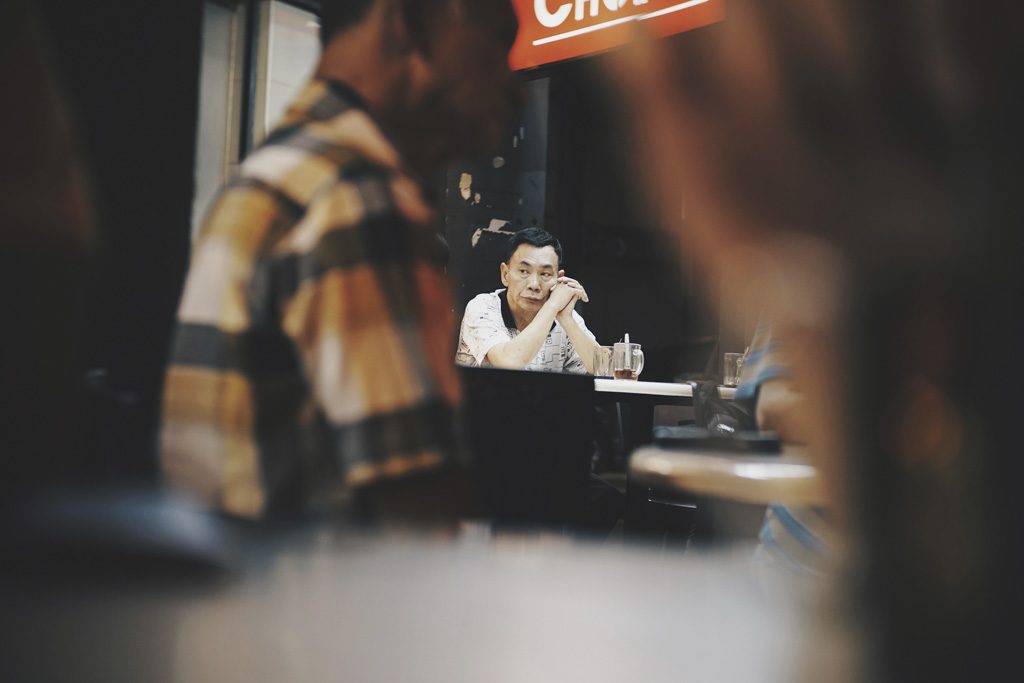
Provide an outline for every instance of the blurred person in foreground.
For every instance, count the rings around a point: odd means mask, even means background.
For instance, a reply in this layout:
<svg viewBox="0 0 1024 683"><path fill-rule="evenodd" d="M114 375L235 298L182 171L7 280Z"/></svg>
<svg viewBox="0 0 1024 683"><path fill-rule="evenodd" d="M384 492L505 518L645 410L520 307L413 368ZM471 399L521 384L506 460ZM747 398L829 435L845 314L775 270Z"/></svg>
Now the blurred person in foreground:
<svg viewBox="0 0 1024 683"><path fill-rule="evenodd" d="M773 333L772 323L762 319L757 325L748 350L734 398L735 402L749 409L758 430L773 432L788 446L806 445L808 428L805 422L807 411L804 394L794 380L790 369L792 365L785 342ZM755 555L759 566L769 570L765 577L789 579L817 579L834 572L830 547L833 543L828 508L823 506L791 505L776 502L768 505L759 535Z"/></svg>
<svg viewBox="0 0 1024 683"><path fill-rule="evenodd" d="M12 495L30 493L39 487L92 474L76 449L80 438L76 420L81 408L76 390L78 356L74 343L81 319L82 299L95 232L92 201L76 128L54 69L52 52L36 7L27 0L15 0L0 7L0 61L12 99L0 114L0 142L4 150L0 164L0 286L7 295L4 334L0 336L0 396L4 397L0 420L0 452L4 453L0 479L0 499L7 501Z"/></svg>
<svg viewBox="0 0 1024 683"><path fill-rule="evenodd" d="M581 316L573 310L577 301L590 301L580 282L566 276L562 266L562 248L557 238L541 228L531 227L516 232L508 240L505 259L499 266L501 282L506 288L477 295L467 305L461 325L456 360L461 365L593 374L597 342Z"/></svg>
<svg viewBox="0 0 1024 683"><path fill-rule="evenodd" d="M236 517L263 518L331 506L340 492L356 492L360 505L379 518L448 521L467 511L471 498L455 428L460 391L451 351L452 300L444 269L446 255L436 237L434 210L423 197L422 178L454 157L479 155L496 145L507 115L520 98L520 87L507 66L507 53L517 33L517 21L508 0L325 0L321 5L321 57L313 77L263 144L244 161L236 178L223 189L209 210L196 244L183 293L165 391L161 441L163 470L171 484Z"/></svg>
<svg viewBox="0 0 1024 683"><path fill-rule="evenodd" d="M1024 45L1017 34L1024 17L1024 6L1004 1L978 6L945 0L898 3L852 0L735 1L722 24L660 42L638 41L608 63L633 126L636 158L661 221L700 266L707 288L720 295L727 323L739 328L742 305L759 304L791 351L793 377L803 391L808 450L826 478L845 579L838 594L866 640L854 668L870 680L975 680L1015 667L1016 638L999 617L1024 608L1019 578L1024 569L1024 520L1015 491L1024 474L1015 427L1023 407L1017 387L1024 374L1020 348L1024 335L1016 292L1021 291L1021 170L1024 94L1016 65L1024 62Z"/></svg>

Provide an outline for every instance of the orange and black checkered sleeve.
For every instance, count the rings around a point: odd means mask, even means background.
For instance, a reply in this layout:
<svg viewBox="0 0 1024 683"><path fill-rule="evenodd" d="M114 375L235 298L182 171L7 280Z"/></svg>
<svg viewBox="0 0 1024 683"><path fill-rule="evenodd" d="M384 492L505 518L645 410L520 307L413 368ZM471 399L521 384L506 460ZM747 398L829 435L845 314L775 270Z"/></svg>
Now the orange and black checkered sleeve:
<svg viewBox="0 0 1024 683"><path fill-rule="evenodd" d="M451 296L437 242L427 221L430 215L410 181L392 170L364 162L349 165L339 180L313 199L294 232L294 237L272 263L275 283L280 283L281 327L295 344L317 405L329 424L329 450L348 484L357 485L448 464L458 459L454 410L460 394L451 349L452 310Z"/></svg>
<svg viewBox="0 0 1024 683"><path fill-rule="evenodd" d="M400 159L370 117L334 87L315 81L303 92L285 123L245 161L239 175L216 199L197 242L182 298L164 394L161 458L166 477L173 484L234 515L257 517L303 506L337 480L360 485L461 461L454 420L460 393L453 355L451 290L443 269L444 255L433 231L433 215L414 181L402 172Z"/></svg>

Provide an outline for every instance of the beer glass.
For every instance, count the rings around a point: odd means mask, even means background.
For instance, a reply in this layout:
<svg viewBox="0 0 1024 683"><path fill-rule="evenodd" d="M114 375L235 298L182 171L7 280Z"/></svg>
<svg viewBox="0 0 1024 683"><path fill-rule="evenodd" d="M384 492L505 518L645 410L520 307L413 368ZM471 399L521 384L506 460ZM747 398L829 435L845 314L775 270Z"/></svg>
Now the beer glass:
<svg viewBox="0 0 1024 683"><path fill-rule="evenodd" d="M742 371L743 363L743 354L739 353L725 353L723 360L723 385L728 386L736 386L739 382Z"/></svg>
<svg viewBox="0 0 1024 683"><path fill-rule="evenodd" d="M594 356L594 371L593 373L595 377L605 377L609 378L613 376L612 369L613 346L599 346L595 349Z"/></svg>
<svg viewBox="0 0 1024 683"><path fill-rule="evenodd" d="M612 370L614 379L637 380L644 364L644 357L640 344L620 342L614 344L612 356Z"/></svg>

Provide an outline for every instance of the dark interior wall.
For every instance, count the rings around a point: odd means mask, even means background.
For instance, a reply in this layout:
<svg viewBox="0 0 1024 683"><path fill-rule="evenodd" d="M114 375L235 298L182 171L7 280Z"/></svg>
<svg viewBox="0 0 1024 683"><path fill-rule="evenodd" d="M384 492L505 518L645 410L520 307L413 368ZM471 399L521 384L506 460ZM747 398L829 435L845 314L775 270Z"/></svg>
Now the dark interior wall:
<svg viewBox="0 0 1024 683"><path fill-rule="evenodd" d="M509 232L533 226L549 229L546 210L550 78L536 78L525 82L526 105L511 118L499 149L490 158L473 161L460 161L449 166L445 180L444 203L446 237L451 251L450 269L455 282L457 310L461 312L468 301L481 292L493 290L501 286L498 270Z"/></svg>
<svg viewBox="0 0 1024 683"><path fill-rule="evenodd" d="M592 301L576 307L600 342L609 345L627 333L645 348L644 379L663 380L703 373L713 357L718 328L715 307L695 285L690 264L668 242L648 215L632 170L634 162L624 139L624 126L592 60L579 60L524 74L529 92L526 107L513 120L504 148L497 154L506 162L496 169L492 159L477 164L459 163L450 167L445 190L446 232L452 252L452 268L456 283L458 312L473 295L499 287L498 270L506 234L486 230L492 219L507 223L504 232L536 224L557 235L564 247L566 273L582 281ZM464 172L474 177L469 199L461 197L458 180Z"/></svg>
<svg viewBox="0 0 1024 683"><path fill-rule="evenodd" d="M174 314L188 257L190 209L192 199L202 8L201 0L143 2L116 0L82 3L42 0L38 6L49 44L56 77L62 87L84 156L96 213L96 239L87 282L82 327L75 339L80 371L93 371L81 408L83 428L81 459L92 462L91 471L148 477L155 473L155 435L162 378Z"/></svg>
<svg viewBox="0 0 1024 683"><path fill-rule="evenodd" d="M75 352L67 342L77 328L81 292L91 226L77 155L64 105L49 68L46 43L33 7L25 0L0 4L0 68L8 96L0 110L0 243L0 291L4 291L4 321L0 344L0 500L6 500L58 472L67 473L76 436L65 424L77 414Z"/></svg>
<svg viewBox="0 0 1024 683"><path fill-rule="evenodd" d="M552 168L550 189L552 222L570 237L579 266L574 266L592 299L585 312L588 325L602 343L609 344L621 339L625 333L644 346L646 361L643 379L666 381L703 372L711 356L718 330L715 306L696 285L690 260L673 246L653 220L644 199L644 189L635 178L636 163L625 134L626 127L614 94L608 91L601 69L594 59L583 59L556 67L558 76L552 100Z"/></svg>

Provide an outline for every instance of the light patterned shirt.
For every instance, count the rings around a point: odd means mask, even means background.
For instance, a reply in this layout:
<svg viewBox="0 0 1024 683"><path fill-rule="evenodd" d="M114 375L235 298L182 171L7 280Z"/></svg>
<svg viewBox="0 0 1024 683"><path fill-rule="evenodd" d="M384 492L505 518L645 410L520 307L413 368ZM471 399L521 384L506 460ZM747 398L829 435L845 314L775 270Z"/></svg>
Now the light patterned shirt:
<svg viewBox="0 0 1024 683"><path fill-rule="evenodd" d="M238 176L223 189L209 211L196 244L183 293L165 388L160 460L169 482L232 514L254 518L301 509L344 488L457 462L454 410L460 399L458 377L451 361L452 295L444 271L445 253L435 234L435 214L423 199L419 185L355 93L341 84L315 80L305 88L274 132L242 165Z"/></svg>
<svg viewBox="0 0 1024 683"><path fill-rule="evenodd" d="M461 326L456 361L459 365L474 366L491 366L486 357L491 349L498 344L510 341L519 334L506 297L506 290L500 289L493 292L477 295L467 305ZM586 368L564 329L556 320L550 329L540 350L524 369L528 370L551 371L587 374ZM583 318L573 310L573 318L583 331L593 339L594 335L586 328Z"/></svg>

